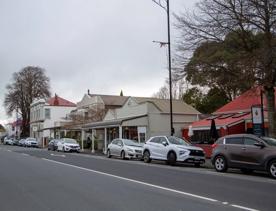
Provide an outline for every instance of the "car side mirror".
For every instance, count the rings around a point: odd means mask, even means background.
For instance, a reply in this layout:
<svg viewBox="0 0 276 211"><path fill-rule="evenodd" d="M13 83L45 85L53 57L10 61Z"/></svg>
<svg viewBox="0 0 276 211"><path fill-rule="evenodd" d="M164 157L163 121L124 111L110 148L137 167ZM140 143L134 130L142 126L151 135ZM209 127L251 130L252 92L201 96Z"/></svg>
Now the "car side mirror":
<svg viewBox="0 0 276 211"><path fill-rule="evenodd" d="M265 146L263 143L259 142L253 144L256 146L262 148L266 147Z"/></svg>
<svg viewBox="0 0 276 211"><path fill-rule="evenodd" d="M166 141L162 141L162 145L167 146L168 145Z"/></svg>

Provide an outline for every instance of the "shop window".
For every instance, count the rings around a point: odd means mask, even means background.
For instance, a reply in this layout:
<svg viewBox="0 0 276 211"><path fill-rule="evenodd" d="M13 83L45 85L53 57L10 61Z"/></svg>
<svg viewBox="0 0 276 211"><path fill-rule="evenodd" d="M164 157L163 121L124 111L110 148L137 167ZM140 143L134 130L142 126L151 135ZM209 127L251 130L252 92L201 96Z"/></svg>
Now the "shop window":
<svg viewBox="0 0 276 211"><path fill-rule="evenodd" d="M45 119L51 119L51 110L48 108L46 108L45 111Z"/></svg>

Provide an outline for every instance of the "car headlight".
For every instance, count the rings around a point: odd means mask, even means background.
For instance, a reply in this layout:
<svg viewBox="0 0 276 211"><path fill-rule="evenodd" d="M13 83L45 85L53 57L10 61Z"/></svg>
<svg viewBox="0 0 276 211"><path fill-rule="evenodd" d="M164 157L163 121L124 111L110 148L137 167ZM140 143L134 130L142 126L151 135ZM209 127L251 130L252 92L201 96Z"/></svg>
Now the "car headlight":
<svg viewBox="0 0 276 211"><path fill-rule="evenodd" d="M135 151L134 150L130 148L126 148L127 151L131 152Z"/></svg>
<svg viewBox="0 0 276 211"><path fill-rule="evenodd" d="M184 154L189 152L189 150L180 150L179 153L179 155L184 155Z"/></svg>

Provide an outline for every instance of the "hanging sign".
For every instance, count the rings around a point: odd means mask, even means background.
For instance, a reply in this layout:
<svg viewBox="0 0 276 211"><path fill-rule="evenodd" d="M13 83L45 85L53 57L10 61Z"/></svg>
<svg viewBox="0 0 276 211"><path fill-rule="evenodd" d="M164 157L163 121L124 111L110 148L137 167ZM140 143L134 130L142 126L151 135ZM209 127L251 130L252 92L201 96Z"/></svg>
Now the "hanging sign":
<svg viewBox="0 0 276 211"><path fill-rule="evenodd" d="M263 125L264 119L263 121L262 107L260 106L252 106L251 109L252 118L253 134L254 134L258 136L262 136L263 134Z"/></svg>

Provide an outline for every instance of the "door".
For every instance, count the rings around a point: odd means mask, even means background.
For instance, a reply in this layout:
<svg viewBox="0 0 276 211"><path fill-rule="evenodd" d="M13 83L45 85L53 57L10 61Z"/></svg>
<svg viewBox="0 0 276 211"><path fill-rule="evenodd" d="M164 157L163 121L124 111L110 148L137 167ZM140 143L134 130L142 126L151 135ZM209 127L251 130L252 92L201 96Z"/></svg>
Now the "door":
<svg viewBox="0 0 276 211"><path fill-rule="evenodd" d="M149 145L150 153L151 158L155 159L159 159L158 153L158 149L160 145L159 146L160 140L159 142L160 137L155 137L151 139L147 144Z"/></svg>
<svg viewBox="0 0 276 211"><path fill-rule="evenodd" d="M249 137L244 137L244 146L242 155L242 159L243 163L249 167L253 167L253 168L261 165L261 164L264 159L264 155L265 153L264 148L259 147L254 145L255 143L259 143L259 141L253 138Z"/></svg>
<svg viewBox="0 0 276 211"><path fill-rule="evenodd" d="M244 151L244 144L243 137L241 136L237 137L230 137L225 139L225 145L224 145L227 158L228 159L230 163L229 164L234 167L235 166L240 165L240 163L242 163L243 158L242 154Z"/></svg>
<svg viewBox="0 0 276 211"><path fill-rule="evenodd" d="M118 139L116 145L114 147L115 155L117 156L121 156L121 152L123 148L123 144L122 140Z"/></svg>
<svg viewBox="0 0 276 211"><path fill-rule="evenodd" d="M111 155L115 155L116 149L116 147L118 140L116 139L112 141L109 147L109 148Z"/></svg>
<svg viewBox="0 0 276 211"><path fill-rule="evenodd" d="M167 160L167 156L169 147L168 146L168 142L166 138L164 137L160 137L157 149L157 153L159 158L163 160ZM163 145L163 143L166 143L166 146Z"/></svg>

